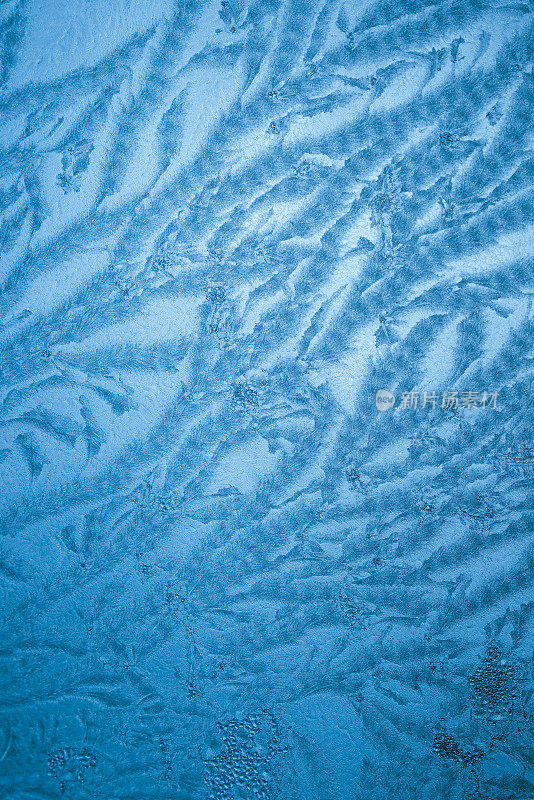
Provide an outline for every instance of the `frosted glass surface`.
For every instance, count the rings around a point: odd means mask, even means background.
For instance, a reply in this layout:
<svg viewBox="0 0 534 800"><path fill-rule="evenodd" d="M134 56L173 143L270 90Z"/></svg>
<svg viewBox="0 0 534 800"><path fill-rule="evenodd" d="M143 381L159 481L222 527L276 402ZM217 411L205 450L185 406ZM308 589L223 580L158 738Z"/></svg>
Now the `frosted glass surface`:
<svg viewBox="0 0 534 800"><path fill-rule="evenodd" d="M149 0L1 0L0 25L0 798L16 800L534 800L533 318L534 208L534 20L531 0L226 0L222 2Z"/></svg>

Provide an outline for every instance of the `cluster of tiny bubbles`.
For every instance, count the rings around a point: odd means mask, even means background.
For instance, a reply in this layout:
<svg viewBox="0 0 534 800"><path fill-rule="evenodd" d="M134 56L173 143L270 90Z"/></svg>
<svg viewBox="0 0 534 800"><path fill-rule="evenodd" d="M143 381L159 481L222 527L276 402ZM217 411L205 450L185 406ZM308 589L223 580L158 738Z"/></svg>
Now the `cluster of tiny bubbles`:
<svg viewBox="0 0 534 800"><path fill-rule="evenodd" d="M476 705L483 712L493 714L504 711L512 713L517 697L517 684L515 668L496 645L491 645L478 668L470 678L469 682L473 698Z"/></svg>
<svg viewBox="0 0 534 800"><path fill-rule="evenodd" d="M247 798L247 800L269 800L276 796L278 783L280 755L288 750L281 740L282 731L279 723L269 709L265 709L260 713L251 714L240 720L235 718L217 724L221 745L220 751L204 760L205 778L211 792L209 796L212 800L225 800L229 798Z"/></svg>

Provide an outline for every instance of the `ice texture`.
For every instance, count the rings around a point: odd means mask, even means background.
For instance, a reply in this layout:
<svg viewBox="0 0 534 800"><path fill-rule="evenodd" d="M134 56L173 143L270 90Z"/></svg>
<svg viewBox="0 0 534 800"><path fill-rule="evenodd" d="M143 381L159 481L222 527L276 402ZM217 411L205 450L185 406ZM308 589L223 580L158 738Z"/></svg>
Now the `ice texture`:
<svg viewBox="0 0 534 800"><path fill-rule="evenodd" d="M17 800L534 800L534 766L533 320L534 202L534 21L532 0L180 0L2 0L0 10L0 798Z"/></svg>

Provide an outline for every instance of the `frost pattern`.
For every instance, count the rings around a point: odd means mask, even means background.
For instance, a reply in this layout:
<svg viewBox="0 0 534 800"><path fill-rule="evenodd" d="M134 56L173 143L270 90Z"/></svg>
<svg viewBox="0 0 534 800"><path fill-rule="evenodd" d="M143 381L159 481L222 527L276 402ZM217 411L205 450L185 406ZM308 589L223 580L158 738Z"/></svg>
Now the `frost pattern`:
<svg viewBox="0 0 534 800"><path fill-rule="evenodd" d="M0 309L0 590L0 795L10 800L157 800L530 800L534 797L532 431L533 22L531 2L286 0L51 2L43 6L12 0L0 6ZM395 394L396 407L381 412L374 402L380 388ZM480 408L470 393L499 392L496 407Z"/></svg>

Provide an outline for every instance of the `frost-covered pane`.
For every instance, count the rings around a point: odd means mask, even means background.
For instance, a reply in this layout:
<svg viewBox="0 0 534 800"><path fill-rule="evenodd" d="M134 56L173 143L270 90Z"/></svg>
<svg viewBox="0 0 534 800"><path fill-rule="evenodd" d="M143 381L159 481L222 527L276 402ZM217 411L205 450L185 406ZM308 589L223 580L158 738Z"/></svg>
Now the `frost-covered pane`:
<svg viewBox="0 0 534 800"><path fill-rule="evenodd" d="M526 800L534 798L533 700L534 602L532 390L534 211L533 194L533 19L531 2L380 0L199 0L3 0L0 14L0 797L13 800Z"/></svg>

